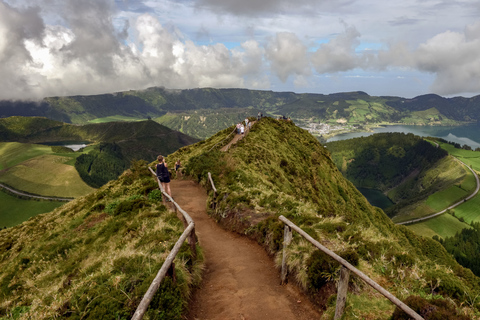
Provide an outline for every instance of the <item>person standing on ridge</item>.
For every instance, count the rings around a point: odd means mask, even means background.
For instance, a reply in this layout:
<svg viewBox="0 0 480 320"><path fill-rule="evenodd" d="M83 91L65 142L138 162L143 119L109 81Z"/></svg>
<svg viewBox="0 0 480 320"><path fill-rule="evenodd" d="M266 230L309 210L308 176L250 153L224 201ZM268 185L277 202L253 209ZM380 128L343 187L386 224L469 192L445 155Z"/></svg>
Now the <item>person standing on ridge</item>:
<svg viewBox="0 0 480 320"><path fill-rule="evenodd" d="M168 170L168 166L163 156L159 155L157 158L158 162L159 162L156 166L156 172L157 176L161 183L163 188L167 194L171 197L170 182L170 174Z"/></svg>
<svg viewBox="0 0 480 320"><path fill-rule="evenodd" d="M181 162L182 161L178 160L177 161L175 164L175 171L177 174L177 176L180 172L179 171L181 166Z"/></svg>

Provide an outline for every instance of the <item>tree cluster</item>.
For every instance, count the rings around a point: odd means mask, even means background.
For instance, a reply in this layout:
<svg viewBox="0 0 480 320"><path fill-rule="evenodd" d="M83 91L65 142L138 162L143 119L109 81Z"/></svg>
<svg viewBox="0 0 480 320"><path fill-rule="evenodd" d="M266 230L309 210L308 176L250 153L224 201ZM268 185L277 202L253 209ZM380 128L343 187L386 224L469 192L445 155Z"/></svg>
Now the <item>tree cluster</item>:
<svg viewBox="0 0 480 320"><path fill-rule="evenodd" d="M384 190L391 188L397 185L406 177L415 170L421 170L434 163L448 154L445 150L436 147L419 137L412 134L396 133L384 133L371 136L333 142L328 144L328 149L332 152L333 160L346 177L358 187L363 187Z"/></svg>
<svg viewBox="0 0 480 320"><path fill-rule="evenodd" d="M480 276L480 222L472 222L472 228L466 228L452 237L446 237L444 240L435 235L433 238L441 243L449 253L451 253L458 263L465 267L470 269L475 275Z"/></svg>
<svg viewBox="0 0 480 320"><path fill-rule="evenodd" d="M87 154L83 154L76 159L75 167L83 181L93 188L98 188L105 184L111 180L117 179L120 174L128 167L128 163L124 158L122 154L121 149L116 143L101 143L98 147Z"/></svg>

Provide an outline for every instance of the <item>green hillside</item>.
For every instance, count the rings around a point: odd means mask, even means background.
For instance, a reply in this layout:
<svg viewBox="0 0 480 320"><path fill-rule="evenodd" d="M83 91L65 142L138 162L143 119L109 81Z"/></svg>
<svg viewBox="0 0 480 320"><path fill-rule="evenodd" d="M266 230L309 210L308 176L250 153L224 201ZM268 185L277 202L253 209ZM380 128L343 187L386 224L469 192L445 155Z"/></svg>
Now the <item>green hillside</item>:
<svg viewBox="0 0 480 320"><path fill-rule="evenodd" d="M44 98L41 103L0 101L0 118L18 115L33 116L42 116L68 123L81 124L96 122L127 120L134 121L153 118L172 129L188 134L200 139L208 137L242 119L245 115L254 116L259 111L272 116L284 115L291 118L303 128L311 124L327 123L332 125L364 127L381 124L452 125L468 122L474 122L480 120L480 96L469 98L445 98L435 95L424 95L409 99L398 97L381 97L371 96L364 92L352 92L325 94L262 91L258 90L202 88L181 90L173 90L157 87L146 89L87 96L53 97Z"/></svg>
<svg viewBox="0 0 480 320"><path fill-rule="evenodd" d="M138 162L117 180L86 196L73 201L49 213L39 215L18 226L0 230L0 319L130 319L143 296L175 242L183 231L183 225L174 213L168 212L161 202L158 186L146 168L146 162ZM173 283L168 280L163 283L147 314L150 319L179 319L190 290L189 286L197 283L201 260L192 265L190 248L185 245L176 261L177 282Z"/></svg>
<svg viewBox="0 0 480 320"><path fill-rule="evenodd" d="M121 156L127 164L133 160L143 159L151 161L159 154L168 154L181 147L198 141L198 140L182 133L174 131L151 120L132 122L114 122L80 125L73 125L36 117L11 117L0 119L0 141L12 141L26 143L46 143L62 141L89 141L93 143L114 143L120 148Z"/></svg>
<svg viewBox="0 0 480 320"><path fill-rule="evenodd" d="M213 193L207 182L207 173L211 172L219 193L215 210L209 212L222 225L257 240L280 261L279 250L282 246L283 226L276 217L284 215L332 250L352 263L399 298L413 300L421 307L425 299L451 306L450 314L461 312L471 318L480 311L478 301L471 300L480 289L480 279L458 264L437 241L417 236L405 227L395 225L380 209L373 207L337 169L328 151L312 136L290 122L264 118L254 125L248 135L225 152L218 151L231 140L231 126L208 139L182 148L167 157L169 163L182 160L186 174L197 180L209 190L209 201L213 201ZM50 213L38 216L19 226L0 231L0 316L24 319L32 318L109 319L130 318L140 299L181 232L181 222L158 203L159 197L154 181L143 162L137 162L119 178L85 197L73 201ZM288 265L291 271L290 280L297 283L317 301L324 304L326 318L333 318L335 282L338 277L338 266L296 235L289 249ZM192 264L191 255L186 245L175 265L178 275L176 283L166 282L154 305L158 312L151 311L149 319L178 319L187 299L189 287L199 281L198 274L201 264ZM345 318L390 319L394 307L353 276Z"/></svg>
<svg viewBox="0 0 480 320"><path fill-rule="evenodd" d="M439 243L433 240L417 236L405 227L394 225L380 209L371 206L349 181L344 178L332 160L329 152L312 136L292 123L264 118L252 128L249 134L225 153L218 151L228 141L227 136L233 128L228 128L207 140L181 149L168 157L169 163L180 158L185 165L185 171L210 189L207 179L207 172L211 172L218 191L217 207L209 213L220 223L226 227L254 238L274 254L278 264L281 258L279 251L282 245L283 227L276 217L283 215L295 222L313 237L327 243L329 248L354 264L401 299L411 295L433 298L432 293L439 297L452 298L459 305L480 289L479 280L470 271L458 265ZM292 279L314 296L333 285L332 281L338 277L338 267L299 238L294 238L294 245L290 245L288 263L293 272ZM349 305L349 318L388 318L394 307L382 305L381 298L374 295L367 289L355 292L356 305ZM332 315L333 307L326 305L328 314Z"/></svg>
<svg viewBox="0 0 480 320"><path fill-rule="evenodd" d="M396 222L410 220L440 211L467 196L474 190L476 186L473 174L448 155L446 151L412 134L394 133L384 133L370 136L328 143L327 147L332 153L333 159L340 171L357 187L381 190L396 204L385 211Z"/></svg>

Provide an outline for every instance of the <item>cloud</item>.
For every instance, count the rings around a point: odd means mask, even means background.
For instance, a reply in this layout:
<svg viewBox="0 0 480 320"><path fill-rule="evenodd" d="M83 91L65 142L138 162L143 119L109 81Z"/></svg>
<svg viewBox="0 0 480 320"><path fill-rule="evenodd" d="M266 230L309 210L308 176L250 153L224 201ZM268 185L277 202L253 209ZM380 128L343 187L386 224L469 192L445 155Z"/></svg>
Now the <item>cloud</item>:
<svg viewBox="0 0 480 320"><path fill-rule="evenodd" d="M335 2L302 0L292 8L291 2L286 0L253 2L203 0L178 2L173 8L166 2L115 0L122 3L120 12L113 0L20 0L22 5L13 6L13 0L0 0L0 99L40 99L46 96L95 94L158 86L173 88L212 87L241 87L269 89L277 85L287 90L307 88L315 89L315 76L328 75L362 85L360 78L346 78L352 71L378 75L389 73L392 79L406 74L405 84L413 73L417 76L421 73L434 76L430 91L445 95L480 92L480 21L467 25L464 29L437 32L419 42L405 41L373 42L371 34L364 36L355 25L336 20L343 28L339 34L333 17L313 19L311 14L307 23L282 12L289 8L302 19L304 10L311 9L312 13L347 10L347 4L356 2L344 0L336 7ZM194 19L194 4L205 8L212 6L218 11L241 15L257 8L260 15L271 15L267 18L234 17L226 15L216 23L206 21L216 15L212 13ZM421 24L426 22L398 12L397 19L385 18L385 27L395 23L399 29L408 18ZM229 42L228 47L217 40L220 35ZM157 13L165 9L172 10L162 16ZM208 38L209 45L196 41ZM397 88L392 85L392 91L386 94L395 94ZM312 30L307 32L299 28L307 26ZM388 89L387 84L381 83L382 88ZM370 43L362 43L367 36ZM372 46L377 50L365 50ZM147 13L138 14L146 8Z"/></svg>
<svg viewBox="0 0 480 320"><path fill-rule="evenodd" d="M245 0L241 1L235 0L197 0L195 3L198 8L205 8L220 13L225 13L242 16L245 15L252 16L271 15L288 13L291 14L302 14L323 11L339 10L340 8L345 7L357 1L354 0L298 0L294 1L286 0L264 0L260 1L256 0Z"/></svg>
<svg viewBox="0 0 480 320"><path fill-rule="evenodd" d="M351 70L362 66L360 56L355 51L356 47L360 44L359 38L361 34L353 27L346 27L345 32L339 35L327 43L321 45L319 49L312 55L312 63L318 73L330 73L341 72Z"/></svg>
<svg viewBox="0 0 480 320"><path fill-rule="evenodd" d="M281 32L269 40L266 46L266 57L270 61L271 69L284 83L290 75L310 75L311 72L307 55L307 48L295 34L287 32Z"/></svg>

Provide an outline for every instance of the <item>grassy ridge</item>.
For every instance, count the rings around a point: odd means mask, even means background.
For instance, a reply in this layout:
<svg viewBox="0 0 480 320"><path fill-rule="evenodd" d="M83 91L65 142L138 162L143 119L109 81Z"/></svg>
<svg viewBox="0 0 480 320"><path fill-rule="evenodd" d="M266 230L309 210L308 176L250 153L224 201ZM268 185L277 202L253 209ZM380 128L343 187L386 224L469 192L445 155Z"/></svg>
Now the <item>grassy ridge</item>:
<svg viewBox="0 0 480 320"><path fill-rule="evenodd" d="M419 237L405 227L395 226L382 211L369 205L365 198L338 171L328 152L314 137L290 122L264 118L253 127L248 135L225 153L218 151L229 132L228 128L203 142L182 149L168 157L169 162L182 159L187 173L195 177L208 188L207 173L212 173L218 191L217 208L209 212L217 221L229 228L248 235L261 243L276 256L276 261L280 264L283 230L283 226L276 218L281 214L292 220L313 237L327 244L329 248L355 265L400 298L412 295L427 297L433 292L452 298L459 302L480 289L480 281L468 270L458 265L440 244L431 239ZM328 260L295 235L293 243L289 246L287 263L294 279L306 290L314 296L338 278L338 266ZM387 319L393 310L368 290L356 291L357 301L367 301L376 306L374 311L365 309L363 305L349 305L346 318L378 318L381 313ZM473 316L473 309L465 307L464 311ZM331 314L334 307L327 307L327 314Z"/></svg>
<svg viewBox="0 0 480 320"><path fill-rule="evenodd" d="M16 315L15 319L50 319L54 318L83 319L129 319L132 315L166 257L183 230L183 225L174 213L168 212L161 202L158 186L146 168L146 162L139 162L130 170L125 172L119 180L112 182L87 196L73 201L49 213L36 216L19 226L0 231L0 318ZM166 280L155 297L147 314L146 318L180 319L185 306L191 285L199 280L199 264L192 265L192 256L186 244L175 261L177 281Z"/></svg>

